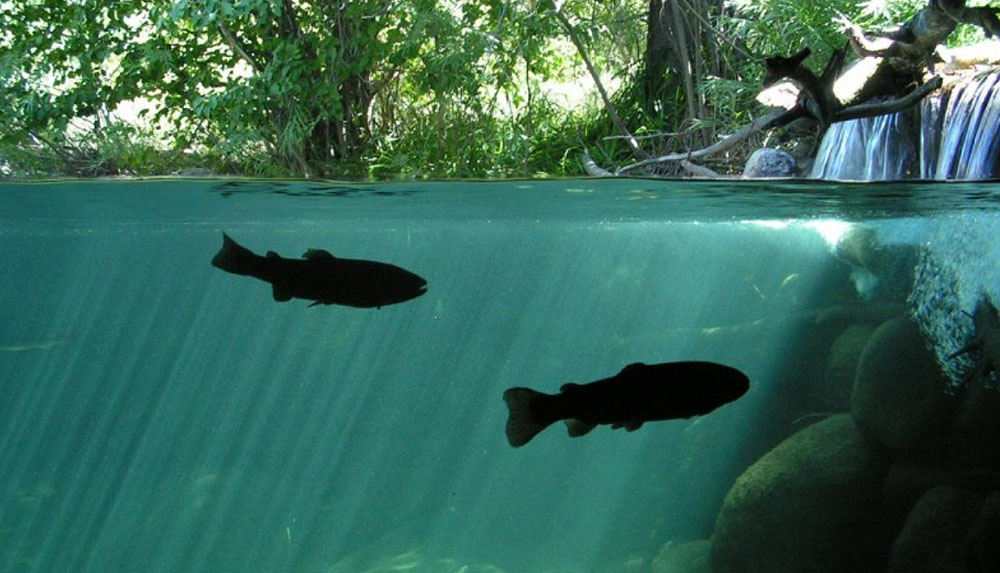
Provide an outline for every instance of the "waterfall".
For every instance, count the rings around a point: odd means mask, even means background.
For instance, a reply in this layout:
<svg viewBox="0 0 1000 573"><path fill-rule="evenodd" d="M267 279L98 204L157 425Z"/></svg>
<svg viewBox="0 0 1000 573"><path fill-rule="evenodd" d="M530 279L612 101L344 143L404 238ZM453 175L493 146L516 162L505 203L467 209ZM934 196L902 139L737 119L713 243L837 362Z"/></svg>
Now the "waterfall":
<svg viewBox="0 0 1000 573"><path fill-rule="evenodd" d="M927 178L944 179L978 179L996 176L995 150L1000 122L1000 105L995 104L997 91L1000 87L1000 74L994 73L985 77L969 81L955 88L948 99L940 133L940 142L933 170L927 169Z"/></svg>
<svg viewBox="0 0 1000 573"><path fill-rule="evenodd" d="M918 111L913 110L833 124L825 134L811 172L812 178L850 180L882 180L915 178L930 179L980 179L997 177L1000 173L997 157L1000 134L1000 73L992 73L961 83L948 93L924 99Z"/></svg>
<svg viewBox="0 0 1000 573"><path fill-rule="evenodd" d="M846 180L872 180L903 179L911 177L917 154L918 138L914 132L915 114L904 112L841 122L831 125L823 139L811 172L812 178Z"/></svg>

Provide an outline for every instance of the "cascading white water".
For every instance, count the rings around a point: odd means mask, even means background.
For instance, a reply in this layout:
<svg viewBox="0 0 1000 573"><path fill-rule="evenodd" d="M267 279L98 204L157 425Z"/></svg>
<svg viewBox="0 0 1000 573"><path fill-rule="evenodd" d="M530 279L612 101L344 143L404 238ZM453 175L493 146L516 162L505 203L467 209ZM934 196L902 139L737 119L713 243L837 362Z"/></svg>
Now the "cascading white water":
<svg viewBox="0 0 1000 573"><path fill-rule="evenodd" d="M881 180L910 178L917 153L917 138L914 133L912 113L900 112L893 114L841 122L831 125L822 142L812 169L812 178L843 180Z"/></svg>
<svg viewBox="0 0 1000 573"><path fill-rule="evenodd" d="M996 159L995 155L997 138L1000 127L1000 106L997 102L997 92L1000 88L1000 74L995 73L964 83L954 89L945 107L936 162L933 171L928 173L929 178L942 179L980 179L995 176Z"/></svg>
<svg viewBox="0 0 1000 573"><path fill-rule="evenodd" d="M925 99L918 113L903 112L833 124L825 135L811 170L812 178L847 180L883 180L916 178L929 179L980 179L998 177L1000 169L997 159L1000 122L1000 73L993 73L967 81L954 88L949 94Z"/></svg>
<svg viewBox="0 0 1000 573"><path fill-rule="evenodd" d="M946 110L949 94L945 94L939 97L925 98L921 103L920 111L921 115L920 132L921 136L920 179L933 179L939 153L944 115L943 111Z"/></svg>

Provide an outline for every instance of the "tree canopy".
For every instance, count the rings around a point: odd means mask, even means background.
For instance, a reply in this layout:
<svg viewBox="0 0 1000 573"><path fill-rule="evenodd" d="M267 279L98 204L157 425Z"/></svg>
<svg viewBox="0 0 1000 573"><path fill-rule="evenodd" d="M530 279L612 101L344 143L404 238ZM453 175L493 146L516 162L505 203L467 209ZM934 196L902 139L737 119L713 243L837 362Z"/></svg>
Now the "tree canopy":
<svg viewBox="0 0 1000 573"><path fill-rule="evenodd" d="M664 144L696 148L751 117L766 55L809 47L820 62L845 41L835 19L840 13L871 27L904 20L927 3L919 0L808 2L804 0L582 0L513 2L509 0L368 0L361 2L307 0L8 0L0 5L0 156L24 174L44 174L55 163L63 173L167 172L194 162L224 171L266 175L381 177L414 176L523 176L579 173L579 153L585 146L610 159L637 153L619 135L606 110L616 109L621 123L635 136L665 135ZM608 86L608 103L588 88L572 87L593 74ZM135 113L125 118L123 105ZM573 99L559 93L588 96Z"/></svg>

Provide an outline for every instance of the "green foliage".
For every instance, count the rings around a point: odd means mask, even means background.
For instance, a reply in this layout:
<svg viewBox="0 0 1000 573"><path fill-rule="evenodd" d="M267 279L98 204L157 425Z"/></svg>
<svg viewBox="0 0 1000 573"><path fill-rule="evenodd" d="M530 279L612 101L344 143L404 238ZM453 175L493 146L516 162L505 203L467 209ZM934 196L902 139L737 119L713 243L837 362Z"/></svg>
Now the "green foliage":
<svg viewBox="0 0 1000 573"><path fill-rule="evenodd" d="M16 174L167 173L194 164L225 172L264 176L293 175L352 177L480 177L578 174L580 153L586 145L597 159L619 163L630 161L630 151L619 138L603 104L593 95L569 105L556 94L556 84L588 75L548 0L371 0L363 2L312 0L10 0L0 3L0 155ZM697 105L692 106L678 69L666 71L664 94L653 106L645 105L642 85L648 0L566 0L557 4L606 81L620 86L612 95L618 113L636 136L676 130L684 134L646 144L651 151L692 149L744 124L751 114L762 73L761 57L811 47L814 54L807 63L817 70L844 40L835 18L841 13L868 28L896 26L927 4L925 0L807 2L800 0L694 0L673 4L688 28L694 62ZM122 108L137 105L143 109L134 120Z"/></svg>
<svg viewBox="0 0 1000 573"><path fill-rule="evenodd" d="M777 54L791 55L806 47L811 49L812 55L806 63L817 68L822 65L833 51L845 45L845 38L836 21L842 14L856 21L861 9L855 0L831 0L827 2L804 2L800 0L735 0L731 2L732 10L728 15L720 19L720 23L732 36L744 39L744 44L750 53L755 56L754 69L746 71L746 76L758 81L764 72L760 63L765 57Z"/></svg>
<svg viewBox="0 0 1000 573"><path fill-rule="evenodd" d="M15 145L0 141L0 156L5 164L6 175L18 177L91 176L125 175L144 176L167 174L191 165L191 158L183 152L164 150L150 130L123 123L116 123L99 130L84 130L75 126L72 133L55 130L34 134L28 141Z"/></svg>
<svg viewBox="0 0 1000 573"><path fill-rule="evenodd" d="M731 51L744 50L750 57L727 57L730 68L727 77L710 76L701 79L699 89L715 110L719 133L731 132L746 124L751 111L756 107L755 98L760 89L764 73L763 58L773 55L791 55L808 46L812 53L804 64L818 73L822 70L834 50L845 48L847 43L842 26L838 20L844 17L870 31L886 31L899 27L927 5L927 0L831 0L827 2L804 2L800 0L733 0L726 3L729 8L714 21L726 38L732 39L739 48L730 45Z"/></svg>
<svg viewBox="0 0 1000 573"><path fill-rule="evenodd" d="M543 123L558 113L538 94L538 81L565 76L572 61L553 48L549 39L557 34L548 9L500 0L455 3L432 0L333 2L326 0L132 0L110 3L93 0L18 0L0 5L0 20L14 23L0 39L0 106L5 110L0 142L8 151L19 146L39 151L39 139L55 139L52 148L75 147L73 122L86 121L94 134L111 128L119 105L142 97L154 103L143 119L154 126L164 125L162 148L200 150L207 161L253 173L294 172L313 175L354 172L371 160L371 173L420 173L443 175L500 174L503 165L525 168L530 145L515 123L528 117ZM519 117L504 116L501 103L511 103Z"/></svg>

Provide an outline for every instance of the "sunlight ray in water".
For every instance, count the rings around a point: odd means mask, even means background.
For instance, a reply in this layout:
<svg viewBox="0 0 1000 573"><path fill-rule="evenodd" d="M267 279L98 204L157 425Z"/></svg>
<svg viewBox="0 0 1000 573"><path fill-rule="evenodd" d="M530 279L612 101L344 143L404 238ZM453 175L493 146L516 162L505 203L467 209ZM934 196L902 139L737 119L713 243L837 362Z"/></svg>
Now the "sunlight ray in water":
<svg viewBox="0 0 1000 573"><path fill-rule="evenodd" d="M780 230L795 226L800 226L814 231L820 235L831 247L835 247L843 236L849 232L852 227L852 223L845 221L832 219L810 220L798 221L794 219L788 220L753 220L743 221L743 223L771 229Z"/></svg>
<svg viewBox="0 0 1000 573"><path fill-rule="evenodd" d="M651 570L690 571L710 558L722 570L751 570L745 559L777 559L758 538L790 540L780 547L798 565L813 557L850 560L891 547L853 536L855 520L878 521L866 508L880 507L890 461L919 452L922 464L938 453L991 476L1000 463L990 448L993 369L998 318L989 314L1000 281L996 189L986 185L876 187L880 200L843 185L606 180L361 184L308 181L78 182L3 185L0 194L0 392L0 571L359 571L380 570L509 572ZM505 432L511 387L563 396L567 411L540 408L552 424L513 449ZM713 395L712 369L663 366L683 361L709 362L739 370L751 380L746 395ZM935 363L951 367L952 383L972 385L960 408L944 410ZM255 254L253 273L239 261L213 266L225 233ZM594 403L564 397L584 385L607 380ZM932 475L967 478L947 462L936 462ZM399 270L360 277L358 267ZM408 290L381 281L413 280ZM895 513L879 526L900 527Z"/></svg>

